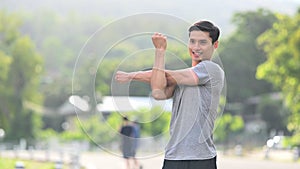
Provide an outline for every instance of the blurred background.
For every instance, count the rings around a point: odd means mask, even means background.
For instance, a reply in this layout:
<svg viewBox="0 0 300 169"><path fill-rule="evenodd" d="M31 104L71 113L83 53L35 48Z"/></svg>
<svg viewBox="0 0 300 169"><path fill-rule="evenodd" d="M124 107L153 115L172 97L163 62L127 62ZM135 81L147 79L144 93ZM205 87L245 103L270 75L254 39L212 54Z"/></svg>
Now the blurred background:
<svg viewBox="0 0 300 169"><path fill-rule="evenodd" d="M150 90L148 85L134 82L129 85L131 103L139 105L137 109L133 108L117 110L110 106L112 95L117 96L111 89L116 68L121 62L123 70L130 71L143 69L151 66L154 60L144 59L153 57L151 51L143 53L144 57L135 58L134 66L130 62L123 63L123 58L151 44L149 36L126 41L113 47L102 61L97 66L90 66L97 61L97 57L88 57L78 64L77 59L82 49L88 40L97 30L105 28L122 18L143 13L159 13L179 18L190 24L203 19L211 20L221 28L220 45L217 52L226 75L226 94L223 100L222 114L217 121L214 138L219 151L225 154L237 153L241 154L253 151L263 151L267 159L269 150L274 149L291 151L297 160L299 156L300 133L300 0L266 0L262 1L250 0L239 1L231 0L224 1L214 0L202 2L194 0L189 1L171 0L159 1L147 0L143 1L131 0L124 1L110 0L82 0L72 1L46 0L42 1L30 0L0 0L0 151L13 150L59 150L70 149L78 145L82 151L99 151L106 150L118 154L118 145L119 139L117 135L124 114L128 115L132 121L137 118L143 121L155 120L140 124L142 138L154 137L140 147L140 151L152 154L161 153L168 138L168 125L170 118L170 109L159 106L147 110L148 95ZM157 25L157 31L171 30L187 38L187 28L165 23L167 29L161 28L159 23L150 23L146 21L133 24L124 24L120 27L112 27L93 48L99 47L119 32L129 32L136 26L141 25L145 27L150 24ZM185 65L190 65L189 56L185 45L175 43L168 49L181 58ZM123 93L118 98L121 103Z"/></svg>

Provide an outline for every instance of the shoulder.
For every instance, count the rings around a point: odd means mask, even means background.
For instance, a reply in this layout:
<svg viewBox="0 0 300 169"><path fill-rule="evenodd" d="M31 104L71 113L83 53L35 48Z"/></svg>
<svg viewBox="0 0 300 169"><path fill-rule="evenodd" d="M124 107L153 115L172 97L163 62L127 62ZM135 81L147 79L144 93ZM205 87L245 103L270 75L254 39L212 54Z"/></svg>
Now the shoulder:
<svg viewBox="0 0 300 169"><path fill-rule="evenodd" d="M221 73L223 74L224 72L220 65L212 61L202 61L204 62L200 62L199 65L199 66L203 67L209 72L216 72Z"/></svg>
<svg viewBox="0 0 300 169"><path fill-rule="evenodd" d="M220 65L212 61L203 61L199 63L191 68L192 70L197 71L203 71L207 72L216 71L223 72L223 70L220 66Z"/></svg>
<svg viewBox="0 0 300 169"><path fill-rule="evenodd" d="M196 66L192 67L192 70L197 74L199 78L201 78L205 80L206 79L207 81L215 79L220 79L220 80L224 79L224 72L220 65L212 61L210 61L206 60L208 61L203 61L197 64Z"/></svg>

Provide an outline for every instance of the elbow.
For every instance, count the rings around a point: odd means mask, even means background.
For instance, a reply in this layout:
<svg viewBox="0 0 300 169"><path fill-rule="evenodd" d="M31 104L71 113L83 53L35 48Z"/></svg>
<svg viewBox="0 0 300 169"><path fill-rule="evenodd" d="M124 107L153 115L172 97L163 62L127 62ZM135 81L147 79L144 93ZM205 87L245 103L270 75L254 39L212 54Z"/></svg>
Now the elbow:
<svg viewBox="0 0 300 169"><path fill-rule="evenodd" d="M165 100L167 98L165 94L162 90L156 89L157 90L152 90L152 94L151 94L154 99L157 100Z"/></svg>

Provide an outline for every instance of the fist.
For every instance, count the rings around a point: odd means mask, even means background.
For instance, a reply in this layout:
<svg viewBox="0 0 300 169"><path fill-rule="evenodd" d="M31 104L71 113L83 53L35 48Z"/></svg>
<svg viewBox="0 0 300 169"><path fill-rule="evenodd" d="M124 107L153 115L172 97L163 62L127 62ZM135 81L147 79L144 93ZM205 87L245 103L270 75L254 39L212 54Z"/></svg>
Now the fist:
<svg viewBox="0 0 300 169"><path fill-rule="evenodd" d="M152 35L152 40L153 44L156 49L161 49L165 50L167 47L167 37L164 35L160 33L156 33L158 32L154 33L154 35Z"/></svg>
<svg viewBox="0 0 300 169"><path fill-rule="evenodd" d="M121 71L117 71L116 75L115 76L115 80L120 83L126 83L132 80L131 76L130 75L132 74L125 72Z"/></svg>

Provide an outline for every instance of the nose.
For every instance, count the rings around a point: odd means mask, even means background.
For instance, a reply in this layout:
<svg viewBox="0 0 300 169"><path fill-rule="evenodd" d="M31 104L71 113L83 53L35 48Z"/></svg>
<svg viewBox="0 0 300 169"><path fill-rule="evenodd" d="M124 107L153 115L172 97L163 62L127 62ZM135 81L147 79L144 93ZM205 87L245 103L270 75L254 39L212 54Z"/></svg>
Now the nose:
<svg viewBox="0 0 300 169"><path fill-rule="evenodd" d="M191 48L194 50L200 50L201 48L201 46L199 42L192 44Z"/></svg>

